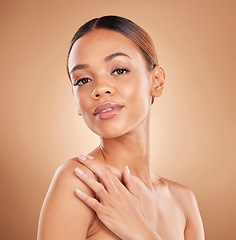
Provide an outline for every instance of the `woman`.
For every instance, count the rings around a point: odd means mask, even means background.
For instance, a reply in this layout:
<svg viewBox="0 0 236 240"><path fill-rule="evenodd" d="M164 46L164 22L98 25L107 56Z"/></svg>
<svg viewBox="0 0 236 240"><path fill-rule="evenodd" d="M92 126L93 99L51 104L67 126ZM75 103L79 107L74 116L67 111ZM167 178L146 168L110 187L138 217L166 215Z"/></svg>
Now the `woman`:
<svg viewBox="0 0 236 240"><path fill-rule="evenodd" d="M100 145L88 155L71 159L59 168L54 177L44 202L39 221L38 240L83 239L128 239L200 240L204 239L204 235L202 223L195 197L191 191L183 186L158 176L150 170L149 134L150 109L155 97L160 97L163 90L165 78L164 70L158 64L154 47L149 35L139 26L127 19L114 16L106 16L87 22L77 31L71 42L68 54L67 70L72 84L72 92L80 115L90 129L100 137Z"/></svg>

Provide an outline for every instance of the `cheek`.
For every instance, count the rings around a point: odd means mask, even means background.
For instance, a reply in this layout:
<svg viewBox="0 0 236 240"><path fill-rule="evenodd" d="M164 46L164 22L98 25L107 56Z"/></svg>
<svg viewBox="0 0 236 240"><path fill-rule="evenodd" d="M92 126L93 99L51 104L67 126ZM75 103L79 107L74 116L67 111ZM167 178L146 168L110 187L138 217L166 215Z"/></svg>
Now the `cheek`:
<svg viewBox="0 0 236 240"><path fill-rule="evenodd" d="M145 74L141 74L132 77L127 84L122 87L122 93L124 93L130 103L131 102L139 104L140 106L144 104L145 106L148 102L149 103L150 94L150 90L149 81L146 75Z"/></svg>
<svg viewBox="0 0 236 240"><path fill-rule="evenodd" d="M88 104L86 103L88 102L83 100L88 99L87 93L85 91L81 91L77 89L75 92L74 97L76 104L77 108L81 111L83 111L83 109L86 109Z"/></svg>
<svg viewBox="0 0 236 240"><path fill-rule="evenodd" d="M93 106L93 102L91 98L89 97L90 95L90 91L85 90L87 89L81 89L84 91L78 91L75 98L76 103L78 110L81 114L84 121L88 127L92 130L93 122L93 114L92 112L93 110L91 106Z"/></svg>
<svg viewBox="0 0 236 240"><path fill-rule="evenodd" d="M148 114L150 109L150 97L149 84L147 76L143 76L141 77L141 73L139 76L137 75L131 79L130 78L129 85L127 82L126 86L122 87L122 93L126 94L122 96L125 100L127 105L127 109L130 117L126 120L128 124L133 124L135 121L135 126L131 126L135 127L137 123L141 122Z"/></svg>
<svg viewBox="0 0 236 240"><path fill-rule="evenodd" d="M80 101L79 100L77 91L74 91L73 97L76 105L79 111L79 103Z"/></svg>

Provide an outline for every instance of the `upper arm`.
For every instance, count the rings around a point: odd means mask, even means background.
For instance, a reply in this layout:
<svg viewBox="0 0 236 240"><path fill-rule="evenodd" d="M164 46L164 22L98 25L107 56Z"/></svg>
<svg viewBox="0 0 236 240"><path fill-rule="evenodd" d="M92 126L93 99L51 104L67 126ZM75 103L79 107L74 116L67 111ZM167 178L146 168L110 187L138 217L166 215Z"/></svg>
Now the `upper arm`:
<svg viewBox="0 0 236 240"><path fill-rule="evenodd" d="M71 160L64 164L57 170L55 174L44 201L41 212L39 220L38 233L38 240L63 240L68 239L73 240L86 239L87 231L95 216L95 212L77 198L75 194L75 189L78 188L86 193L91 196L93 196L93 192L82 182L78 179L74 173L75 166L78 166L88 173L88 169L87 169L77 161Z"/></svg>
<svg viewBox="0 0 236 240"><path fill-rule="evenodd" d="M186 214L186 225L184 235L184 239L187 240L203 240L205 239L203 225L199 210L196 199L192 191L188 189L189 190L186 190L185 204Z"/></svg>

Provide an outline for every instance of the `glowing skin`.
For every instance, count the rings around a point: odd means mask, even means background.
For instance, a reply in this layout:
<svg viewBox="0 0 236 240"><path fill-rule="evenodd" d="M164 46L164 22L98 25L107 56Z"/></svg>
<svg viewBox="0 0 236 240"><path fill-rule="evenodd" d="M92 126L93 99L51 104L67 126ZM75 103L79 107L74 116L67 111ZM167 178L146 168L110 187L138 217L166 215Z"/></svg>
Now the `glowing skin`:
<svg viewBox="0 0 236 240"><path fill-rule="evenodd" d="M77 106L87 126L94 132L100 136L107 138L114 138L122 135L135 129L142 121L146 120L150 107L150 97L151 75L147 70L143 57L133 42L119 33L107 30L95 30L81 37L73 46L69 59L69 71L75 69L71 74L72 83L75 83L77 79L88 78L84 80L85 84L73 86L73 92ZM124 107L120 111L107 121L102 120L94 116L93 111L100 104L109 102L116 103ZM119 55L111 57L107 60L108 56L116 53L124 53ZM87 66L85 68L77 69L74 68L79 65Z"/></svg>
<svg viewBox="0 0 236 240"><path fill-rule="evenodd" d="M88 127L100 137L100 145L89 154L92 156L82 156L70 160L61 166L56 173L44 202L39 223L39 229L38 240L62 240L66 239L75 240L81 239L100 240L104 239L109 240L121 239L126 240L168 239L179 240L204 240L204 234L201 219L195 198L192 192L183 186L160 177L153 173L150 168L149 143L149 125L151 101L152 97L161 97L165 78L164 70L158 65L152 71L148 71L144 57L137 47L131 40L119 33L103 29L97 29L86 34L77 40L72 48L68 61L68 67L73 86L72 90L78 110Z"/></svg>

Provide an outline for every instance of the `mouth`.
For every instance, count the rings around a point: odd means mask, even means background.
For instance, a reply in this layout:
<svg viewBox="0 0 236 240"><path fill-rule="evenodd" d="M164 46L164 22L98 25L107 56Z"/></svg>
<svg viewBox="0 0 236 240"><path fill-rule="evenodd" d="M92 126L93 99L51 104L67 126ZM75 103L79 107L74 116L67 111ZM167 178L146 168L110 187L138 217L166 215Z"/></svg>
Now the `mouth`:
<svg viewBox="0 0 236 240"><path fill-rule="evenodd" d="M122 110L123 106L119 104L110 102L106 103L104 103L98 106L94 109L93 114L94 114L96 118L105 120L113 117L119 113Z"/></svg>

